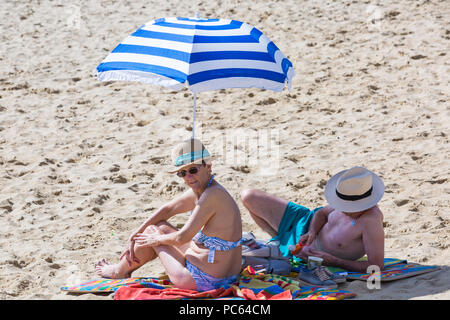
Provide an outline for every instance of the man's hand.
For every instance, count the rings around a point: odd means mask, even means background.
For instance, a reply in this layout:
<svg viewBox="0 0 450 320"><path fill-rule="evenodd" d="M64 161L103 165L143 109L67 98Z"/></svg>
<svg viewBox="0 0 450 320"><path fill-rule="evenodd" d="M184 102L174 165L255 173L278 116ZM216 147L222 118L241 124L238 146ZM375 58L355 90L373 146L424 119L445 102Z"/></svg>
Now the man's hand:
<svg viewBox="0 0 450 320"><path fill-rule="evenodd" d="M316 250L311 247L308 246L303 248L297 256L298 257L302 259L307 261L309 256L313 256L315 257L322 258L323 260L322 264L325 265L334 265L336 262L336 257L326 252Z"/></svg>
<svg viewBox="0 0 450 320"><path fill-rule="evenodd" d="M316 233L310 231L300 237L299 241L300 243L304 243L306 246L310 246L314 240L316 236Z"/></svg>

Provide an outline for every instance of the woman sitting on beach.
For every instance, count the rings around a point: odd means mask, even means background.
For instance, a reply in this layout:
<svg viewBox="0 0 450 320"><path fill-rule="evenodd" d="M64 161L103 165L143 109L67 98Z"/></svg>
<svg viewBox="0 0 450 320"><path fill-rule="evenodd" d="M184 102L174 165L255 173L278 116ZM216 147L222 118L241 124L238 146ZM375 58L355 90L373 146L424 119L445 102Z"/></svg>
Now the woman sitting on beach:
<svg viewBox="0 0 450 320"><path fill-rule="evenodd" d="M211 290L236 281L241 269L241 246L242 224L239 208L234 200L222 185L215 181L211 169L212 165L209 153L198 139L189 139L176 146L171 154L175 167L170 173L175 173L184 180L190 189L179 197L164 205L151 216L130 236L128 248L121 256L118 264L110 264L103 259L98 262L96 268L98 275L107 278L125 278L130 277L132 272L158 256L162 263L172 283L178 288L202 291ZM191 210L191 214L185 225L179 230L166 221L173 216Z"/></svg>

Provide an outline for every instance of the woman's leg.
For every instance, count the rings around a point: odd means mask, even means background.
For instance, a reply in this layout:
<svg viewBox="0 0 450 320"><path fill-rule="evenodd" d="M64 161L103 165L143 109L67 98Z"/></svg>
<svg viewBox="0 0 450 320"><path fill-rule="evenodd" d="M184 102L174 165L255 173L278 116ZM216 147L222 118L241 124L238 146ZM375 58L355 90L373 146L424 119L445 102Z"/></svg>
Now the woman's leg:
<svg viewBox="0 0 450 320"><path fill-rule="evenodd" d="M148 262L158 257L153 247L146 247L135 245L134 250L134 255L139 262L134 261L130 264L124 256L117 264L112 264L103 259L97 263L96 268L98 275L105 278L111 278L115 279L120 278L126 278L131 277L132 272L136 270ZM173 226L169 222L164 221L157 224L163 233L170 233L179 230ZM180 248L183 253L186 249L186 246L182 246L184 247ZM148 232L150 231L145 230L144 233Z"/></svg>
<svg viewBox="0 0 450 320"><path fill-rule="evenodd" d="M246 189L241 194L241 198L244 205L248 210L256 224L273 237L277 235L278 229L284 214L287 205L289 201L286 200L256 189Z"/></svg>
<svg viewBox="0 0 450 320"><path fill-rule="evenodd" d="M164 245L158 246L153 248L155 252L159 258L165 269L165 270L174 286L178 288L184 289L197 290L196 284L192 276L186 267L186 261L185 254L186 250L190 247L190 241L184 245L179 247ZM158 224L158 228L156 230L162 234L166 234L169 232L173 232L172 226L164 224Z"/></svg>
<svg viewBox="0 0 450 320"><path fill-rule="evenodd" d="M184 253L179 248L171 246L162 245L154 248L162 263L169 278L176 288L184 289L197 290L196 284L192 276L186 267L186 261Z"/></svg>

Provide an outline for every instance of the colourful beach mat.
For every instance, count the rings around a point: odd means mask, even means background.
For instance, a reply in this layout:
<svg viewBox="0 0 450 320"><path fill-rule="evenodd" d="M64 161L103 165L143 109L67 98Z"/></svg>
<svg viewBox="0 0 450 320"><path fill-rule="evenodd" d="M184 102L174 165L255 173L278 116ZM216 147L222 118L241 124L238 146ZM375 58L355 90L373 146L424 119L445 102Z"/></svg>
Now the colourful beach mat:
<svg viewBox="0 0 450 320"><path fill-rule="evenodd" d="M174 287L167 277L158 278L152 277L138 277L123 279L96 279L72 286L62 286L60 290L72 293L115 293L114 299L128 299L139 300L148 299L152 300L171 299L177 299L190 300L194 299L235 300L340 300L354 297L357 295L349 291L310 286L300 286L299 282L295 280L299 270L307 265L301 264L294 267L289 277L271 274L257 273L250 266L241 272L239 283L206 292L199 292L192 290L183 290ZM407 260L386 258L384 270L380 274L380 281L392 281L427 273L438 270L439 266L428 266L415 263L408 263ZM377 276L374 274L349 272L342 269L329 267L331 271L339 274L346 273L347 279L367 281L370 276Z"/></svg>
<svg viewBox="0 0 450 320"><path fill-rule="evenodd" d="M85 282L72 286L64 286L60 288L62 291L66 291L72 293L111 293L117 290L122 287L127 286L134 284L138 284L142 282L151 282L160 283L161 288L170 283L168 280L157 280L153 278L135 277L130 278L122 279L106 279L104 278L96 279Z"/></svg>
<svg viewBox="0 0 450 320"><path fill-rule="evenodd" d="M415 263L409 263L405 262L386 266L385 266L384 270L379 273L370 274L366 273L355 273L351 272L347 274L347 279L354 280L360 280L367 281L371 276L373 280L378 276L380 281L385 282L397 280L415 276L441 269L437 266L431 266L423 265Z"/></svg>
<svg viewBox="0 0 450 320"><path fill-rule="evenodd" d="M246 268L241 274L239 282L232 285L209 291L203 292L199 292L192 290L186 290L175 288L169 280L165 279L149 277L140 277L116 280L112 279L97 279L72 286L67 286L61 287L61 290L72 293L114 293L114 299L119 300L161 300L165 299L176 300L193 300L197 299L218 300L338 300L355 297L356 294L348 291L309 286L300 286L298 282L294 279L277 275L258 273L254 272L251 268Z"/></svg>
<svg viewBox="0 0 450 320"><path fill-rule="evenodd" d="M337 274L346 274L346 278L349 280L358 280L367 281L371 275L374 280L378 275L380 281L384 282L397 280L419 275L441 269L437 266L431 266L414 263L408 263L408 261L403 259L389 258L384 258L384 269L378 274L362 273L352 272L344 269L332 267L328 267L329 270ZM293 273L291 276L295 277L295 272L298 272L302 268L306 268L306 264L300 263L293 268ZM367 260L367 257L362 257L361 261Z"/></svg>

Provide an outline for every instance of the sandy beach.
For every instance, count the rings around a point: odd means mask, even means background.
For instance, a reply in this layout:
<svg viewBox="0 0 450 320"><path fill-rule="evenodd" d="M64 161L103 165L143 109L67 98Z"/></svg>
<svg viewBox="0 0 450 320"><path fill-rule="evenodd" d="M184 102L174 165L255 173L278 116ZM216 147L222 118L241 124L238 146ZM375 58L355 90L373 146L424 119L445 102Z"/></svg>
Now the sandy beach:
<svg viewBox="0 0 450 320"><path fill-rule="evenodd" d="M450 132L449 75L450 35L450 1L426 1L262 1L80 1L42 1L6 1L0 10L0 211L0 299L113 299L93 294L73 295L61 291L59 287L97 278L94 266L100 257L116 263L130 234L156 209L187 189L181 179L166 172L172 146L191 136L193 96L189 90L174 91L134 82L98 82L94 69L118 43L144 23L160 17L192 17L236 19L255 26L271 39L293 63L296 74L290 91L275 92L256 89L229 89L202 93L197 96L197 136L214 154L213 170L218 181L227 188L241 209L244 231L251 231L259 238L270 239L253 221L240 200L240 192L247 188L258 188L311 208L326 204L323 190L327 180L337 172L355 166L365 166L383 179L387 190L379 205L384 214L385 256L442 268L438 271L383 284L380 289L369 289L363 281L346 282L338 287L357 293L356 299L450 299ZM165 270L157 259L137 271L133 276L161 276ZM173 217L170 222L179 228L188 219L188 213Z"/></svg>

